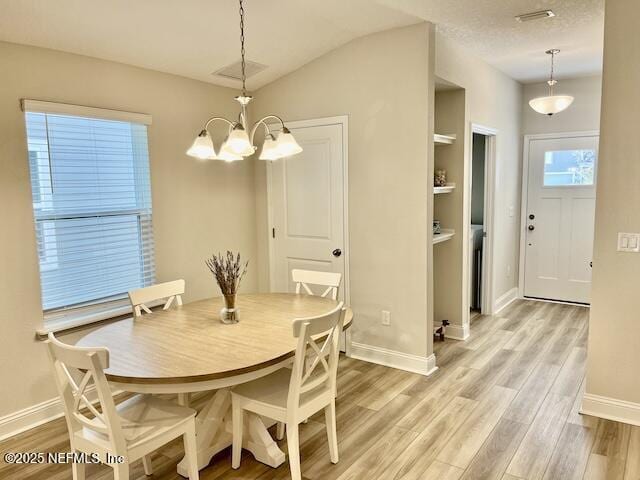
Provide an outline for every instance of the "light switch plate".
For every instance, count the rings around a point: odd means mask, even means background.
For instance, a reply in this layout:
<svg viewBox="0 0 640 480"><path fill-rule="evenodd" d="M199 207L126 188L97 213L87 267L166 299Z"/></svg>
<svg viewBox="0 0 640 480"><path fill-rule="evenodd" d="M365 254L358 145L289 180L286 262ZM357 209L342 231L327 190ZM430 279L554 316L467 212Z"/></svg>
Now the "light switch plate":
<svg viewBox="0 0 640 480"><path fill-rule="evenodd" d="M630 233L618 232L618 239L617 250L621 252L633 252L637 253L640 252L640 233Z"/></svg>

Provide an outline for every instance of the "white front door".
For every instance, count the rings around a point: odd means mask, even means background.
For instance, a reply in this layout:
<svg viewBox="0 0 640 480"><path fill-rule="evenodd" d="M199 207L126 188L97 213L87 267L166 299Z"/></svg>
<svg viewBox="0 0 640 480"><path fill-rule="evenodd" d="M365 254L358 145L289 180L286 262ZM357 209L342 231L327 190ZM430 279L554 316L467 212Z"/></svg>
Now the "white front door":
<svg viewBox="0 0 640 480"><path fill-rule="evenodd" d="M271 290L278 292L294 292L295 287L291 279L291 270L295 268L319 271L329 271L344 274L339 293L340 299L346 300L345 291L348 287L345 275L345 261L346 247L344 225L345 216L344 179L344 146L345 138L342 122L317 125L323 121L288 122L287 126L303 149L302 153L289 158L272 162L270 166L270 190L272 225L272 255ZM325 289L317 289L317 293L322 293Z"/></svg>
<svg viewBox="0 0 640 480"><path fill-rule="evenodd" d="M528 180L526 199L524 241L525 250L524 295L529 297L590 304L591 274L594 228L596 170L598 150L598 135L584 136L533 139L529 141L528 161Z"/></svg>

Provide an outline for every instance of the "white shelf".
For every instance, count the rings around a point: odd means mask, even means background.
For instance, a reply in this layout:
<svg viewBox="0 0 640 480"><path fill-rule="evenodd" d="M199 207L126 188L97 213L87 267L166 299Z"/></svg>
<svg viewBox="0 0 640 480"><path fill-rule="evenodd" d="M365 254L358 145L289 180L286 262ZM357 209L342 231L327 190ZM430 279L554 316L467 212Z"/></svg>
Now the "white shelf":
<svg viewBox="0 0 640 480"><path fill-rule="evenodd" d="M441 233L439 234L433 234L433 244L436 244L444 242L451 239L455 234L455 231L452 229L441 229Z"/></svg>
<svg viewBox="0 0 640 480"><path fill-rule="evenodd" d="M434 194L441 194L450 193L454 190L456 186L455 183L447 183L445 186L437 187L434 186Z"/></svg>
<svg viewBox="0 0 640 480"><path fill-rule="evenodd" d="M447 135L441 134L434 134L434 143L437 145L446 145L453 144L456 139L456 135L454 134Z"/></svg>

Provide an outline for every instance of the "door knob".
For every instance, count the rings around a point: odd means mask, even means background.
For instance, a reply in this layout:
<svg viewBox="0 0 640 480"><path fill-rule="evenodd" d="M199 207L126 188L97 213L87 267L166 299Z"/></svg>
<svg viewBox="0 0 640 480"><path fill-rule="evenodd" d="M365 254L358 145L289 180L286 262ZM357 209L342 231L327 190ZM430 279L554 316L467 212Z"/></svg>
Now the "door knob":
<svg viewBox="0 0 640 480"><path fill-rule="evenodd" d="M535 228L535 226L533 225L529 225L528 228L529 231L533 231Z"/></svg>
<svg viewBox="0 0 640 480"><path fill-rule="evenodd" d="M534 220L535 219L535 215L533 214L529 214L529 217L527 217L531 220Z"/></svg>
<svg viewBox="0 0 640 480"><path fill-rule="evenodd" d="M332 252L333 256L336 257L340 257L342 253L341 249L334 249Z"/></svg>

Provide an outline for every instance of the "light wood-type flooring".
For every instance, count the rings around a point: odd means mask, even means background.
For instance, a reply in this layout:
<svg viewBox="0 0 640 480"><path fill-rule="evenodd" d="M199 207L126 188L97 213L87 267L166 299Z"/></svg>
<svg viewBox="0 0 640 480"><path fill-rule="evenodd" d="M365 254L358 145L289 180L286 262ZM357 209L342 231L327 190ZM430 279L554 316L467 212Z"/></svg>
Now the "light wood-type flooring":
<svg viewBox="0 0 640 480"><path fill-rule="evenodd" d="M578 414L585 371L588 310L581 307L517 300L495 317L482 316L474 319L471 339L464 343L451 340L434 344L440 369L429 378L344 357L340 363L337 407L340 463L330 464L323 418L316 416L301 426L302 475L309 480L371 480L546 479L550 480L599 479L640 480L640 428ZM3 464L1 455L8 451L67 451L69 447L65 423L59 419L0 443L0 479L71 479L71 471L68 465L39 465L19 466ZM289 479L288 463L274 469L257 462L245 451L240 470L230 469L230 451L220 452L201 473L201 479ZM177 479L175 465L183 455L181 443L175 442L153 454L154 479ZM89 466L89 479L111 478L111 469L101 466ZM141 464L136 464L132 478L145 478Z"/></svg>

